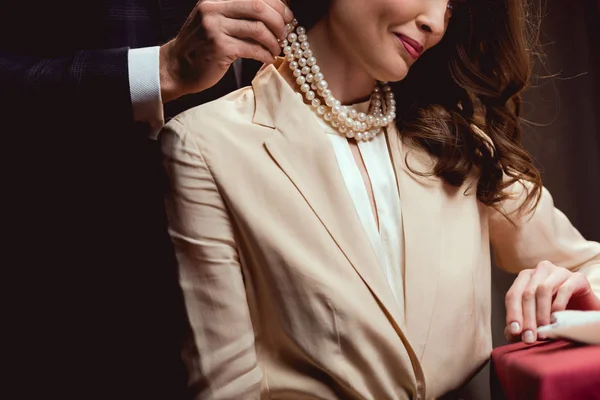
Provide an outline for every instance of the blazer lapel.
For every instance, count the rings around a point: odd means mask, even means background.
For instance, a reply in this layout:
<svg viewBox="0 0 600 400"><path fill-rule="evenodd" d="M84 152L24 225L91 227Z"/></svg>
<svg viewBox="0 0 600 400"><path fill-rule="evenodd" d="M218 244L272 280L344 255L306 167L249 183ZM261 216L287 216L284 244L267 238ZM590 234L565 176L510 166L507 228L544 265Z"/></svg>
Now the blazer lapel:
<svg viewBox="0 0 600 400"><path fill-rule="evenodd" d="M425 172L429 171L432 164L431 158L420 149L412 149L403 143L396 129L390 129L388 136L389 147L397 178L401 201L405 246L405 292L406 320L409 339L418 357L422 358L436 301L440 263L442 210L444 197L442 181L435 177L421 177L410 170Z"/></svg>
<svg viewBox="0 0 600 400"><path fill-rule="evenodd" d="M399 308L385 277L348 193L335 156L328 138L323 132L311 110L303 102L301 95L295 93L272 65L263 69L253 82L256 101L254 123L275 128L273 135L265 141L266 150L291 181L327 230L339 248L379 302L390 319L398 326L404 327Z"/></svg>

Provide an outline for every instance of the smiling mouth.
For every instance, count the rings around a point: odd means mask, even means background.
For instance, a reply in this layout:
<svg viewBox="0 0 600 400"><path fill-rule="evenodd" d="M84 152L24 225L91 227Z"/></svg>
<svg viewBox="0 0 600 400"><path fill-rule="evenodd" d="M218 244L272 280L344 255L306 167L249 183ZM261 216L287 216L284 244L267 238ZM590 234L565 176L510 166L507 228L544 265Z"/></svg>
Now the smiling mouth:
<svg viewBox="0 0 600 400"><path fill-rule="evenodd" d="M413 39L402 34L394 33L405 49L411 57L415 60L419 58L423 51L423 46Z"/></svg>

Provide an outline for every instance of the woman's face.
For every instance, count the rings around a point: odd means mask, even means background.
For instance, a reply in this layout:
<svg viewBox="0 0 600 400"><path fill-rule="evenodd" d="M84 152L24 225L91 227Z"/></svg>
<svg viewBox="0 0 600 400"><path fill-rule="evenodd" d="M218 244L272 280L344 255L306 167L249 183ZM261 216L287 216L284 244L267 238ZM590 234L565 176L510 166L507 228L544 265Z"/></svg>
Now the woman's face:
<svg viewBox="0 0 600 400"><path fill-rule="evenodd" d="M381 81L400 81L407 75L408 70L421 54L439 43L444 35L451 17L454 1L442 0L332 0L330 11L327 17L335 44L344 51L353 62L357 63L372 77Z"/></svg>

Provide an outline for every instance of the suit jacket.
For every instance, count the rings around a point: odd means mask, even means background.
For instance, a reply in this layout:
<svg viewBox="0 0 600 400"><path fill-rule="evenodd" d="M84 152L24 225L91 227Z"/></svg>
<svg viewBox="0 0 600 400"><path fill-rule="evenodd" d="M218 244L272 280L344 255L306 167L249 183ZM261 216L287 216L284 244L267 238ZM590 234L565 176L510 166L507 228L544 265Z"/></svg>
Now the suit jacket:
<svg viewBox="0 0 600 400"><path fill-rule="evenodd" d="M162 147L170 184L167 199L168 222L180 269L180 281L192 329L185 361L190 375L189 385L196 399L400 399L437 397L461 385L485 363L491 352L490 241L494 247L500 267L516 272L546 259L588 275L596 292L600 294L600 244L584 240L554 205L547 190L532 218L515 219L515 227L497 212L479 203L470 187L475 178L456 189L435 178L425 178L411 172L406 164L419 171L429 171L433 161L425 152L403 142L396 129L389 129L387 138L402 202L405 245L405 310L399 309L349 196L330 143L300 95L294 93L272 65L260 73L251 86L209 104L186 111L171 121L162 133ZM509 213L523 200L523 185L513 186L514 198L501 204Z"/></svg>
<svg viewBox="0 0 600 400"><path fill-rule="evenodd" d="M142 0L34 1L6 0L0 6L0 124L3 193L1 212L3 282L9 282L9 313L3 314L3 363L8 374L4 380L17 388L5 397L32 399L40 396L67 399L178 399L186 377L180 359L179 337L185 321L178 288L173 254L164 219L162 172L158 144L147 139L148 126L134 122L128 82L127 48L159 45L175 35L197 0ZM216 98L238 88L231 73L219 85L199 95L188 96L166 106L166 116Z"/></svg>

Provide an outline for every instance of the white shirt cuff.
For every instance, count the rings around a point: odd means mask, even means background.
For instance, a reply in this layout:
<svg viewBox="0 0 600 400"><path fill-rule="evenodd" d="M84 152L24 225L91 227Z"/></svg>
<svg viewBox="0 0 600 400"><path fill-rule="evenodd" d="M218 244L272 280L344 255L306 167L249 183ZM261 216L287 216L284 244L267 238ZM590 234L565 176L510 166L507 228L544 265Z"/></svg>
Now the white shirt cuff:
<svg viewBox="0 0 600 400"><path fill-rule="evenodd" d="M128 70L130 93L133 109L134 121L141 122L147 123L150 127L149 138L156 139L164 124L164 115L160 87L159 46L133 49L128 50Z"/></svg>

